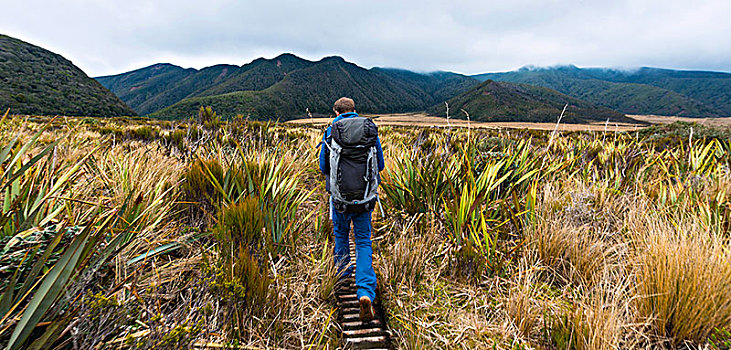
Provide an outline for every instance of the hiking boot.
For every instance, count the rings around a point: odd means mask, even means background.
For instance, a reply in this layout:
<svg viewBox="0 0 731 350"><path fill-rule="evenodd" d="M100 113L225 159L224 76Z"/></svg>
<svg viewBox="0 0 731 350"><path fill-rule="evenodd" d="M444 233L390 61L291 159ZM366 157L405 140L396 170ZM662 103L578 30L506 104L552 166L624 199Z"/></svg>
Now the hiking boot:
<svg viewBox="0 0 731 350"><path fill-rule="evenodd" d="M370 298L366 296L359 297L360 313L360 318L361 322L369 322L373 320L375 316L375 311L372 305Z"/></svg>

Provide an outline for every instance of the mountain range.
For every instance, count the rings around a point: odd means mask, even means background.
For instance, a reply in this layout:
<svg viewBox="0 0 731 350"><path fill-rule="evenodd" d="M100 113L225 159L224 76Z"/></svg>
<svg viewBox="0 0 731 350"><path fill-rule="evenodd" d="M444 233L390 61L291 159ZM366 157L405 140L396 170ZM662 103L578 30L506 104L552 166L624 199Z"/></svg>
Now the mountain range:
<svg viewBox="0 0 731 350"><path fill-rule="evenodd" d="M283 54L272 59L260 58L242 66L218 65L197 70L183 68L168 64L158 64L119 75L99 77L98 81L115 93L141 114L164 118L179 119L194 115L200 106L213 106L218 113L224 116L242 114L254 119L278 118L283 120L305 116L307 111L315 115L331 114L332 102L343 95L356 99L359 111L369 113L386 113L412 111L422 111L433 105L465 91L480 82L472 78L455 73L441 72L422 74L403 70L379 68L365 69L338 57L327 57L317 61L309 61L290 54Z"/></svg>
<svg viewBox="0 0 731 350"><path fill-rule="evenodd" d="M536 107L547 101L570 101L571 120L606 120L608 108L624 114L648 114L699 117L731 116L731 74L718 72L684 71L650 68L627 70L565 66L542 68L522 68L511 72L489 73L468 76L449 72L419 73L401 69L381 68L364 69L339 57L326 57L319 61L309 61L290 54L283 54L272 59L260 58L242 66L218 65L200 69L186 69L169 64L158 64L122 74L96 78L105 86L119 96L140 114L175 119L192 116L201 105L211 105L221 114L227 116L242 114L255 119L288 119L306 116L306 110L318 116L330 114L330 102L341 96L351 96L357 100L359 111L373 113L421 111L437 113L444 101L454 99L455 103L473 108L491 105L480 102L468 103L466 95L477 97L472 89L487 80L531 85L555 90L556 94L522 85L493 84L483 88L519 93L518 100L534 97L540 98L519 108L517 101L490 110L476 109L472 113L494 120L498 111L505 113L498 119L515 120L522 116L515 113L531 106ZM543 118L553 107L530 113L530 120ZM599 115L577 117L590 112Z"/></svg>
<svg viewBox="0 0 731 350"><path fill-rule="evenodd" d="M4 111L8 108L15 114L85 116L107 116L136 115L135 111L131 109L116 96L95 80L90 78L70 61L59 55L39 47L11 37L0 34L0 107Z"/></svg>
<svg viewBox="0 0 731 350"><path fill-rule="evenodd" d="M708 117L731 116L731 74L719 72L671 70L646 67L632 70L597 68L580 68L571 65L543 68L522 68L511 72L478 74L473 77L482 81L491 80L528 84L550 88L570 96L581 99L628 114L641 114L674 115L692 117Z"/></svg>
<svg viewBox="0 0 731 350"><path fill-rule="evenodd" d="M332 115L331 103L342 95L356 99L358 111L367 113L424 112L444 116L444 102L448 102L453 111L466 110L475 120L553 121L567 103L566 122L581 122L596 120L628 121L624 114L650 114L711 117L731 115L731 73L684 71L649 68L626 70L564 66L545 68L523 68L516 71L469 76L450 72L419 73L401 69L377 68L366 69L337 56L311 61L287 53L271 59L260 58L243 65L217 65L200 69L184 68L170 64L157 64L125 73L92 79L65 58L43 48L0 34L0 109L10 107L14 114L77 115L94 116L143 115L161 118L180 119L193 117L201 106L210 106L225 118L240 114L252 119L289 119L306 117L308 112L316 116ZM460 112L452 113L452 117L466 117Z"/></svg>

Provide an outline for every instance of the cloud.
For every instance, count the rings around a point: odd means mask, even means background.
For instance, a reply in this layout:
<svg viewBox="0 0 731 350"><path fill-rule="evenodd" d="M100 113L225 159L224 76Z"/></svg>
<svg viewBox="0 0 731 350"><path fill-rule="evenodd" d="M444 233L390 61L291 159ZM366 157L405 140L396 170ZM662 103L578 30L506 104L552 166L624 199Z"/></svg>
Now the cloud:
<svg viewBox="0 0 731 350"><path fill-rule="evenodd" d="M198 68L219 63L244 64L260 56L271 57L283 52L291 52L309 59L317 59L327 55L340 55L360 65L397 67L423 71L449 70L467 73L508 70L527 65L575 64L579 66L650 66L731 71L731 41L727 40L731 25L726 17L731 11L731 1L630 1L555 0L551 1L437 1L329 0L310 2L285 0L273 2L221 0L196 1L188 0L135 0L119 1L85 0L48 1L26 0L5 3L0 31L64 55L92 76L118 73L158 62L166 62Z"/></svg>

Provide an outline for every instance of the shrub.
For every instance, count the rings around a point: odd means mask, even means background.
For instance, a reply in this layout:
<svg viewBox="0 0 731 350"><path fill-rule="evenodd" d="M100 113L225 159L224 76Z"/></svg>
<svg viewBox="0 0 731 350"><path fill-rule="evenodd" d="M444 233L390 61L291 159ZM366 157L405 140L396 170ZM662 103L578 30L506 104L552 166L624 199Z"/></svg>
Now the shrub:
<svg viewBox="0 0 731 350"><path fill-rule="evenodd" d="M163 142L165 142L170 149L174 148L178 150L179 152L184 153L186 150L185 144L186 130L173 130L165 134L162 138Z"/></svg>
<svg viewBox="0 0 731 350"><path fill-rule="evenodd" d="M104 127L99 127L97 131L102 135L112 135L116 139L121 139L123 138L125 134L124 130L113 126L102 126Z"/></svg>
<svg viewBox="0 0 731 350"><path fill-rule="evenodd" d="M198 122L204 129L209 130L217 130L221 127L221 122L220 118L213 109L209 106L201 106L198 115Z"/></svg>
<svg viewBox="0 0 731 350"><path fill-rule="evenodd" d="M191 218L195 221L201 219L201 216L212 215L216 206L218 206L221 200L221 195L211 180L212 178L219 182L223 182L224 171L222 166L218 160L212 160L198 159L192 163L189 169L183 173L182 178L183 180L180 186L184 206L188 208Z"/></svg>
<svg viewBox="0 0 731 350"><path fill-rule="evenodd" d="M223 243L227 246L236 247L249 247L254 251L260 251L268 243L264 231L264 218L257 199L253 197L248 197L243 200L222 209L219 217L219 221L213 232L217 241Z"/></svg>
<svg viewBox="0 0 731 350"><path fill-rule="evenodd" d="M258 199L252 197L248 197L243 200L222 209L219 215L219 222L213 230L213 237L215 242L216 260L211 262L204 258L204 270L210 272L212 289L223 301L228 306L224 312L228 321L227 330L233 336L237 336L246 329L246 322L250 315L260 316L265 313L270 305L269 288L271 281L266 270L260 267L267 265L266 254L267 236L264 232L264 215L259 207Z"/></svg>
<svg viewBox="0 0 731 350"><path fill-rule="evenodd" d="M133 140L146 141L152 141L156 139L159 135L159 131L155 128L148 126L144 126L134 129L130 129L128 132L128 137Z"/></svg>

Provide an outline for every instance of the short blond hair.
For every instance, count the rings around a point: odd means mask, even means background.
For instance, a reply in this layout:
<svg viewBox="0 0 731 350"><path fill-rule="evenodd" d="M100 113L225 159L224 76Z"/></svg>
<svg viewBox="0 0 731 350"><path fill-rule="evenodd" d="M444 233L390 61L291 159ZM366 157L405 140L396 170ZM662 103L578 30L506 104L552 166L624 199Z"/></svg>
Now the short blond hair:
<svg viewBox="0 0 731 350"><path fill-rule="evenodd" d="M340 114L348 112L352 112L355 111L355 107L354 100L350 98L344 97L339 98L334 104L333 109L336 113Z"/></svg>

